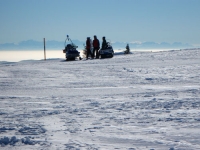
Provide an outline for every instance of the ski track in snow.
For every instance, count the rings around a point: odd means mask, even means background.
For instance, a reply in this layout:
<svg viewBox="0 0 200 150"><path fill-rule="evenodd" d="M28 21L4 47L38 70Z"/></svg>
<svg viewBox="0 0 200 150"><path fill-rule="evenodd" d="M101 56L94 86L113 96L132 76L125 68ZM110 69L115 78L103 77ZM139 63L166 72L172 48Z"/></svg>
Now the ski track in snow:
<svg viewBox="0 0 200 150"><path fill-rule="evenodd" d="M193 150L200 149L200 49L194 50L187 50L156 52L134 52L128 55L117 55L110 59L101 59L82 61L66 61L60 59L56 59L44 61L23 61L15 63L4 62L0 64L0 149L39 149L102 150L106 149L143 150Z"/></svg>

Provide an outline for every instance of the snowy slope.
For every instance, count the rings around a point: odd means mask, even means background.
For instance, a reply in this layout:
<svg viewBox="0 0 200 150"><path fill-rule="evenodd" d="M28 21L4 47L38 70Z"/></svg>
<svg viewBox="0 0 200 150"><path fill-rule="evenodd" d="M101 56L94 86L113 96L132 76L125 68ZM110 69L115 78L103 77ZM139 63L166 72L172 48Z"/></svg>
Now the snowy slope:
<svg viewBox="0 0 200 150"><path fill-rule="evenodd" d="M200 149L200 50L187 50L156 52L135 52L129 55L117 55L110 59L102 59L82 61L66 61L59 59L53 59L45 61L23 61L15 63L3 62L0 63L0 149L45 149L102 150L122 149L127 150L193 150Z"/></svg>

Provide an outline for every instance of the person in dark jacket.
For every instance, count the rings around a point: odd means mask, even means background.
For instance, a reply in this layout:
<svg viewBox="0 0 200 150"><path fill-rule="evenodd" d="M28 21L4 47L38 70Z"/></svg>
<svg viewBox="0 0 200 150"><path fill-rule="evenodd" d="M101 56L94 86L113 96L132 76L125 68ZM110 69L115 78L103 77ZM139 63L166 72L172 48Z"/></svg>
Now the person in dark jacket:
<svg viewBox="0 0 200 150"><path fill-rule="evenodd" d="M129 44L127 44L126 47L126 49L124 53L127 54L131 53L130 52Z"/></svg>
<svg viewBox="0 0 200 150"><path fill-rule="evenodd" d="M106 49L108 47L105 37L103 37L102 40L103 40L102 43L102 48L100 49Z"/></svg>
<svg viewBox="0 0 200 150"><path fill-rule="evenodd" d="M98 50L100 49L100 45L99 40L98 40L96 35L94 35L93 46L93 57L95 57L95 52L96 54L96 58L99 58L99 55Z"/></svg>
<svg viewBox="0 0 200 150"><path fill-rule="evenodd" d="M92 58L91 47L92 47L90 37L87 37L86 44L86 48L87 52L86 59L88 59L89 54L90 54Z"/></svg>

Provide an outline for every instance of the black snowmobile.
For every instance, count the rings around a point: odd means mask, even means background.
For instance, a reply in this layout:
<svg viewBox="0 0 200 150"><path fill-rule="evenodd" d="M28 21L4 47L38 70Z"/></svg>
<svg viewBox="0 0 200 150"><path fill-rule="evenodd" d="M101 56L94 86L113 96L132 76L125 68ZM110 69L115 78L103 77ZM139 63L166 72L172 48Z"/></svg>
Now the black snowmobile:
<svg viewBox="0 0 200 150"><path fill-rule="evenodd" d="M67 37L65 41L65 49L63 49L63 53L67 54L66 55L66 59L67 61L70 60L75 60L77 56L78 58L79 56L79 60L83 59L80 57L80 52L76 49L79 47L75 45L71 40L67 34Z"/></svg>
<svg viewBox="0 0 200 150"><path fill-rule="evenodd" d="M101 49L99 50L99 54L100 58L112 58L114 55L114 51L110 43L111 42L107 42L107 48L103 49Z"/></svg>

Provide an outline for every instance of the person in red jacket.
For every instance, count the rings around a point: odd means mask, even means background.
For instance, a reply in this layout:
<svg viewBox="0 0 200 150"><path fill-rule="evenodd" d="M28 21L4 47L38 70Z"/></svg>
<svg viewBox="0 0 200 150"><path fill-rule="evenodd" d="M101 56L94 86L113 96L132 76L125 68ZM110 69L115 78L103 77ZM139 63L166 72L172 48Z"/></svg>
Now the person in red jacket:
<svg viewBox="0 0 200 150"><path fill-rule="evenodd" d="M91 57L93 57L91 51L92 46L91 43L90 37L87 37L86 43L86 47L87 53L86 58L87 60L90 53Z"/></svg>
<svg viewBox="0 0 200 150"><path fill-rule="evenodd" d="M100 45L99 40L98 40L96 35L94 35L93 46L93 57L95 57L95 52L96 54L96 58L99 58L99 55L98 50L100 49Z"/></svg>

